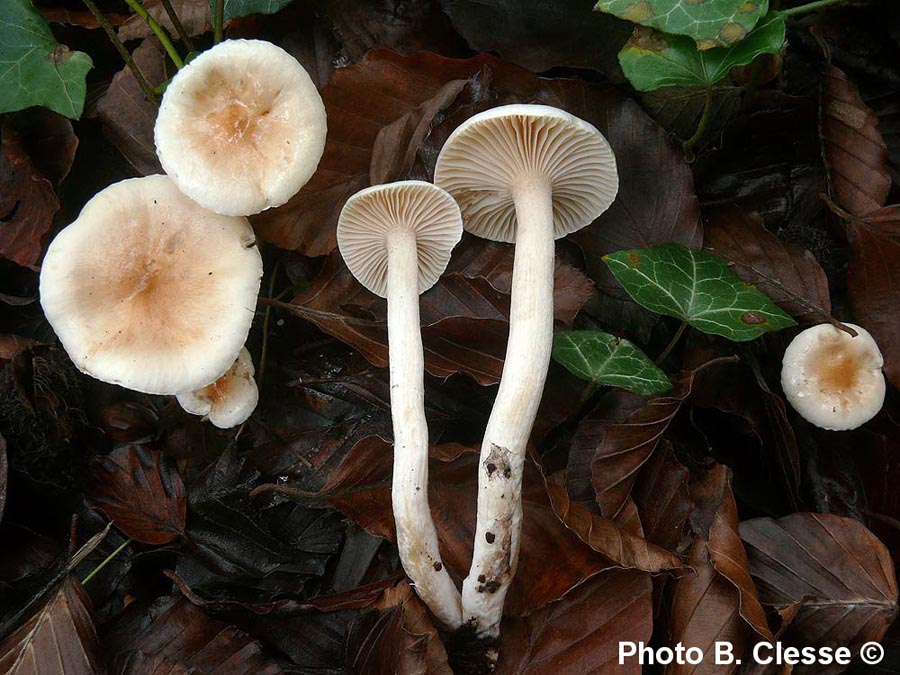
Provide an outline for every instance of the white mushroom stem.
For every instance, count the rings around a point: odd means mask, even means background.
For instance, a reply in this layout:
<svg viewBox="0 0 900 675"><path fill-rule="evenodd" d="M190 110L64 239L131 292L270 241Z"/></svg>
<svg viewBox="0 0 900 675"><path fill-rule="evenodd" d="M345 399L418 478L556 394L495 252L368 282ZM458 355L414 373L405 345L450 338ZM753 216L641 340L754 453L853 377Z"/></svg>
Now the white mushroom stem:
<svg viewBox="0 0 900 675"><path fill-rule="evenodd" d="M400 560L416 591L438 619L453 630L461 625L461 602L459 592L450 578L440 556L436 531L431 515L428 497L428 433L424 404L424 354L420 328L418 255L415 232L398 230L389 234L387 284L390 389L391 410L394 435L394 455L392 489L392 502Z"/></svg>
<svg viewBox="0 0 900 675"><path fill-rule="evenodd" d="M487 425L480 456L477 522L472 566L462 588L463 616L466 621L474 620L478 635L492 637L498 635L505 597L517 566L522 519L522 477L527 445L541 398L551 356L553 325L554 236L552 192L547 180L530 177L519 182L513 194L516 209L517 223L510 317L510 329L504 366L497 396Z"/></svg>

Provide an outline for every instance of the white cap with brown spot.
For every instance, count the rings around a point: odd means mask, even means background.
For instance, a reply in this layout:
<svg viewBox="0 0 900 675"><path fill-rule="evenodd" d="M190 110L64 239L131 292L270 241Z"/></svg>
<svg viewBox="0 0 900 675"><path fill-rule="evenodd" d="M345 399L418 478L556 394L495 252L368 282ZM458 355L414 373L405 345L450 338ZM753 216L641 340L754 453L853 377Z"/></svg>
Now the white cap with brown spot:
<svg viewBox="0 0 900 675"><path fill-rule="evenodd" d="M247 218L220 215L207 210L190 200L164 175L123 180L102 190L87 203L76 221L62 230L51 243L43 262L40 279L41 303L47 318L73 362L82 371L102 381L152 394L172 394L199 389L220 377L233 364L245 341L254 316L263 263Z"/></svg>
<svg viewBox="0 0 900 675"><path fill-rule="evenodd" d="M237 359L229 370L214 382L199 390L176 395L177 401L185 411L192 414L204 416L216 427L226 429L240 425L248 419L257 406L259 394L254 375L255 371L251 357L247 349L242 347Z"/></svg>

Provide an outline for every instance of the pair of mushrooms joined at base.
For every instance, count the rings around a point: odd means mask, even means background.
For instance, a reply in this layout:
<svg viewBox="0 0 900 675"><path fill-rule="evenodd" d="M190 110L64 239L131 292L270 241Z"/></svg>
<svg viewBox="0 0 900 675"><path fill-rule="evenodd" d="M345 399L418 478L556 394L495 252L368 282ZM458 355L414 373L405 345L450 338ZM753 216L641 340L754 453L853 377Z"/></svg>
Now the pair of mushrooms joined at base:
<svg viewBox="0 0 900 675"><path fill-rule="evenodd" d="M482 638L497 636L505 598L518 562L522 516L521 491L526 450L552 356L554 241L595 221L615 199L619 186L615 157L605 137L593 126L563 111L540 105L501 106L472 117L453 132L439 153L433 184L413 180L368 188L348 199L338 223L338 245L350 270L366 288L387 299L391 404L395 446L392 497L400 559L421 598L448 628L471 624ZM168 175L125 180L98 193L50 245L41 271L40 294L45 314L77 368L101 380L146 393L176 395L185 411L206 416L221 428L239 425L251 414L258 397L251 358L244 346L255 313L263 263L247 216L287 202L314 174L325 146L326 120L323 102L304 68L279 47L256 40L225 41L195 58L174 77L166 90L154 130L158 156ZM484 436L479 464L477 521L472 564L460 594L441 559L437 534L428 506L428 433L424 410L424 361L418 295L437 283L464 228L478 237L515 244L508 343L501 381ZM856 335L826 324L800 332L785 354L781 381L788 401L808 421L828 429L853 429L877 414L885 395L881 353L866 330L847 324Z"/></svg>

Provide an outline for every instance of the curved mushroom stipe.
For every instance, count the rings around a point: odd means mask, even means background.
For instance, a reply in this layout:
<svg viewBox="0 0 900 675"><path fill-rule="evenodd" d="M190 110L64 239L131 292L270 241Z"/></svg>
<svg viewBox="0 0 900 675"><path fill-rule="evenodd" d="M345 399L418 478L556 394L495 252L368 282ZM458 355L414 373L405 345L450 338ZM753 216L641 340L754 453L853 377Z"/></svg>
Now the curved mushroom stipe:
<svg viewBox="0 0 900 675"><path fill-rule="evenodd" d="M422 181L406 181L365 189L347 200L340 216L337 233L340 250L351 272L368 289L387 299L391 412L394 436L394 458L392 484L392 502L400 560L417 593L440 621L451 629L458 629L462 622L460 595L442 561L428 499L428 435L424 399L424 354L420 328L419 295L434 284L446 267L452 249L462 236L462 222L458 206L446 192Z"/></svg>
<svg viewBox="0 0 900 675"><path fill-rule="evenodd" d="M145 393L169 395L199 389L216 380L232 366L245 342L254 316L262 272L262 261L253 230L245 217L225 216L208 211L185 196L167 176L150 176L121 181L102 190L87 203L77 219L58 234L47 250L40 276L41 303L47 318L73 362L83 372L100 380Z"/></svg>
<svg viewBox="0 0 900 675"><path fill-rule="evenodd" d="M886 393L886 384L883 372L883 357L874 339L868 331L854 324L845 324L857 332L856 337L830 324L820 324L800 332L785 350L781 375L782 386L787 400L802 417L814 425L827 430L849 430L857 428L874 417L882 408Z"/></svg>
<svg viewBox="0 0 900 675"><path fill-rule="evenodd" d="M304 186L314 173L324 150L326 135L326 111L315 85L301 64L284 50L269 42L257 40L227 40L200 54L177 73L166 89L157 118L154 131L156 149L162 166L184 193L210 210L229 215L250 215L284 204Z"/></svg>
<svg viewBox="0 0 900 675"><path fill-rule="evenodd" d="M517 567L522 519L521 490L526 448L542 395L551 356L553 326L554 240L589 224L609 207L618 192L618 178L614 154L604 136L593 126L561 110L541 105L510 105L488 110L469 119L453 132L440 152L435 171L435 183L450 192L460 204L466 230L489 239L515 243L509 337L501 381L481 447L477 520L472 564L462 592L464 622L473 621L480 637L497 637L505 598Z"/></svg>

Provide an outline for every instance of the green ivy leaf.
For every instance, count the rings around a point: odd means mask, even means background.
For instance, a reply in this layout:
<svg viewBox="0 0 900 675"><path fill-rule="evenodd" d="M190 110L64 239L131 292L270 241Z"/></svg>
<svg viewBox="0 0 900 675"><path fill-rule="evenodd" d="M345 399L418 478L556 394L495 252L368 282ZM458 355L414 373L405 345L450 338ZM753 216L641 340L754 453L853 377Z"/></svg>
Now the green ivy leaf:
<svg viewBox="0 0 900 675"><path fill-rule="evenodd" d="M0 113L12 112L33 106L42 106L73 119L79 118L82 114L86 90L85 78L93 63L87 54L70 50L56 41L47 23L28 0L0 0Z"/></svg>
<svg viewBox="0 0 900 675"><path fill-rule="evenodd" d="M642 306L655 312L675 317L704 332L725 337L733 341L747 341L755 339L764 333L796 325L793 319L756 288L740 279L722 259L710 253L692 250L677 244L663 244L646 249L624 250L604 256L603 260L628 293Z"/></svg>
<svg viewBox="0 0 900 675"><path fill-rule="evenodd" d="M768 10L768 0L599 0L595 6L595 11L610 13L627 20L667 33L687 36L696 41L697 48L704 50L717 47L726 47L737 43L744 39Z"/></svg>
<svg viewBox="0 0 900 675"><path fill-rule="evenodd" d="M780 52L785 39L785 18L777 12L771 12L759 22L758 26L744 40L732 47L722 47L701 51L697 50L693 42L688 38L660 33L651 29L637 28L629 41L619 53L619 60L626 77L638 91L649 91L668 86L709 88L727 76L731 68L748 64L759 54Z"/></svg>
<svg viewBox="0 0 900 675"><path fill-rule="evenodd" d="M665 373L653 364L640 349L627 340L600 331L569 331L554 335L553 358L576 376L593 384L615 386L640 395L650 395L662 393L671 388L671 383Z"/></svg>
<svg viewBox="0 0 900 675"><path fill-rule="evenodd" d="M223 14L226 22L232 19L239 18L254 14L274 14L290 4L294 0L224 0ZM209 0L211 15L215 17L215 4L216 0Z"/></svg>

